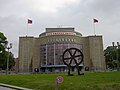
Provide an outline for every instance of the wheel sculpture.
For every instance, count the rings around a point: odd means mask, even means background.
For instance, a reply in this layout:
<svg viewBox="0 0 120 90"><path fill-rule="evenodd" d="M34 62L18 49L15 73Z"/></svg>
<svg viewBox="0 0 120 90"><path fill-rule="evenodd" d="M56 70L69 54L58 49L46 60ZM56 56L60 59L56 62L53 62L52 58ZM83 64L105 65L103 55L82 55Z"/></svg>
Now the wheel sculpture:
<svg viewBox="0 0 120 90"><path fill-rule="evenodd" d="M79 65L83 62L83 53L78 49L77 48L70 48L65 50L63 53L63 55L62 55L62 59L65 65L67 65L68 68L68 76L72 76L72 74L70 74L70 68L71 68L71 65L74 65L77 68L78 71L78 75L82 75L80 74L80 68L79 68ZM74 62L72 63L72 62ZM73 63L75 63L73 64Z"/></svg>

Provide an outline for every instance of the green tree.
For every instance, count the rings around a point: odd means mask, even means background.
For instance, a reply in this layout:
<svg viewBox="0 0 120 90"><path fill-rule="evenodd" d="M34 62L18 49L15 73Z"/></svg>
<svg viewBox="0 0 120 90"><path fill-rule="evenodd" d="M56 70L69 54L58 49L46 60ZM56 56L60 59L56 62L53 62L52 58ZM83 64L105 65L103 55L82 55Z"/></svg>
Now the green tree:
<svg viewBox="0 0 120 90"><path fill-rule="evenodd" d="M107 69L108 68L114 69L117 68L117 65L120 65L120 48L118 47L117 49L117 46L112 47L114 46L108 46L104 51L105 60L107 65ZM117 61L118 58L118 62ZM118 57L117 56L118 54Z"/></svg>
<svg viewBox="0 0 120 90"><path fill-rule="evenodd" d="M4 34L0 32L0 67L1 69L5 69L7 56L7 53L5 49L5 45L7 44L7 39L4 35Z"/></svg>
<svg viewBox="0 0 120 90"><path fill-rule="evenodd" d="M13 68L15 65L15 61L13 60L15 60L14 56L10 51L9 56L9 69L12 70L13 70Z"/></svg>
<svg viewBox="0 0 120 90"><path fill-rule="evenodd" d="M0 68L1 70L5 70L7 65L6 60L7 62L8 54L10 52L6 51L6 49L7 43L8 45L7 39L4 35L4 34L0 32ZM9 69L10 69L15 65L14 58L12 53L10 53L9 56Z"/></svg>
<svg viewBox="0 0 120 90"><path fill-rule="evenodd" d="M8 39L4 36L4 34L0 32L0 51L1 53L5 51L5 47L4 47L7 42L6 40Z"/></svg>

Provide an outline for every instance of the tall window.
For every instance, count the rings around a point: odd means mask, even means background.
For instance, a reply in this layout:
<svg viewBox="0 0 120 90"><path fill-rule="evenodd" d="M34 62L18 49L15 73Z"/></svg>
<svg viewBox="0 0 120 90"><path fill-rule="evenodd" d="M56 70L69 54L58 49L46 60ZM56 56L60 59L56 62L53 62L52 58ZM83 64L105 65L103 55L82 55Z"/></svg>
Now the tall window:
<svg viewBox="0 0 120 90"><path fill-rule="evenodd" d="M48 45L44 44L46 45L41 45L40 55L41 57L40 56L41 60L41 64L42 66L47 65L63 65L62 56L63 52L68 48L77 48L81 50L82 52L82 45L80 44L46 44Z"/></svg>

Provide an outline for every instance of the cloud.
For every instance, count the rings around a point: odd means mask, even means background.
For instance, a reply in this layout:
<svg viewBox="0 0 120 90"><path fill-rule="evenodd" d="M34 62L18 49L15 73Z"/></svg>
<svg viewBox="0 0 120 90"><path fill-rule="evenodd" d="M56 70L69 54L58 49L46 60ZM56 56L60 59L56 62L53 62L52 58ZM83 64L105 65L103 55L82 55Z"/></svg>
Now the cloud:
<svg viewBox="0 0 120 90"><path fill-rule="evenodd" d="M46 27L57 27L58 25L62 25L63 27L67 27L71 26L75 27L76 31L77 31L83 34L83 36L93 35L93 24L92 20L93 18L97 18L99 21L97 25L96 23L96 34L99 35L103 35L104 42L104 46L110 45L112 41L119 41L120 39L119 33L120 33L119 29L120 27L120 17L119 19L120 14L119 9L120 11L120 0L0 0L0 31L4 33L8 38L9 42L13 42L13 46L12 50L16 57L17 55L18 57L18 46L19 36L24 36L28 33L29 35L38 36L39 36L40 33L44 32ZM27 19L29 18L33 20L33 24L29 26L29 30L27 32Z"/></svg>
<svg viewBox="0 0 120 90"><path fill-rule="evenodd" d="M108 0L110 1L106 0L92 0L92 2L90 3L93 10L96 10L94 11L98 12L100 11L104 13L108 13L108 14L117 10L118 11L120 7L119 8L120 2L119 0L113 1L115 0Z"/></svg>
<svg viewBox="0 0 120 90"><path fill-rule="evenodd" d="M59 12L57 11L61 8L64 8L72 4L77 4L77 3L81 1L79 0L62 0L64 1L58 0L16 0L18 1L14 0L10 0L12 1L6 0L7 1L2 0L0 4L0 8L1 12L0 14L3 16L12 15L16 15L20 16L23 15L27 15L29 13L36 12L45 14L43 13L54 13Z"/></svg>

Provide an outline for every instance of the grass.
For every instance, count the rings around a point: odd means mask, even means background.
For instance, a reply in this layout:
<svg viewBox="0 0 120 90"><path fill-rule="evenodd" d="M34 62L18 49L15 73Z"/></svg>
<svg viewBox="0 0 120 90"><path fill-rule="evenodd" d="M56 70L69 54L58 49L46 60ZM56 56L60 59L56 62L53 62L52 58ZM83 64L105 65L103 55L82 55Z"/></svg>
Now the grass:
<svg viewBox="0 0 120 90"><path fill-rule="evenodd" d="M120 90L120 72L96 72L98 73L93 72L95 73L85 73L85 75L79 76L76 74L73 76L67 76L67 74L25 74L19 75L21 74L11 75L0 75L0 83L3 83L12 85L19 86L32 89L37 90L54 90L54 86L55 80L57 76L63 76L64 80L64 82L58 85L59 90Z"/></svg>

